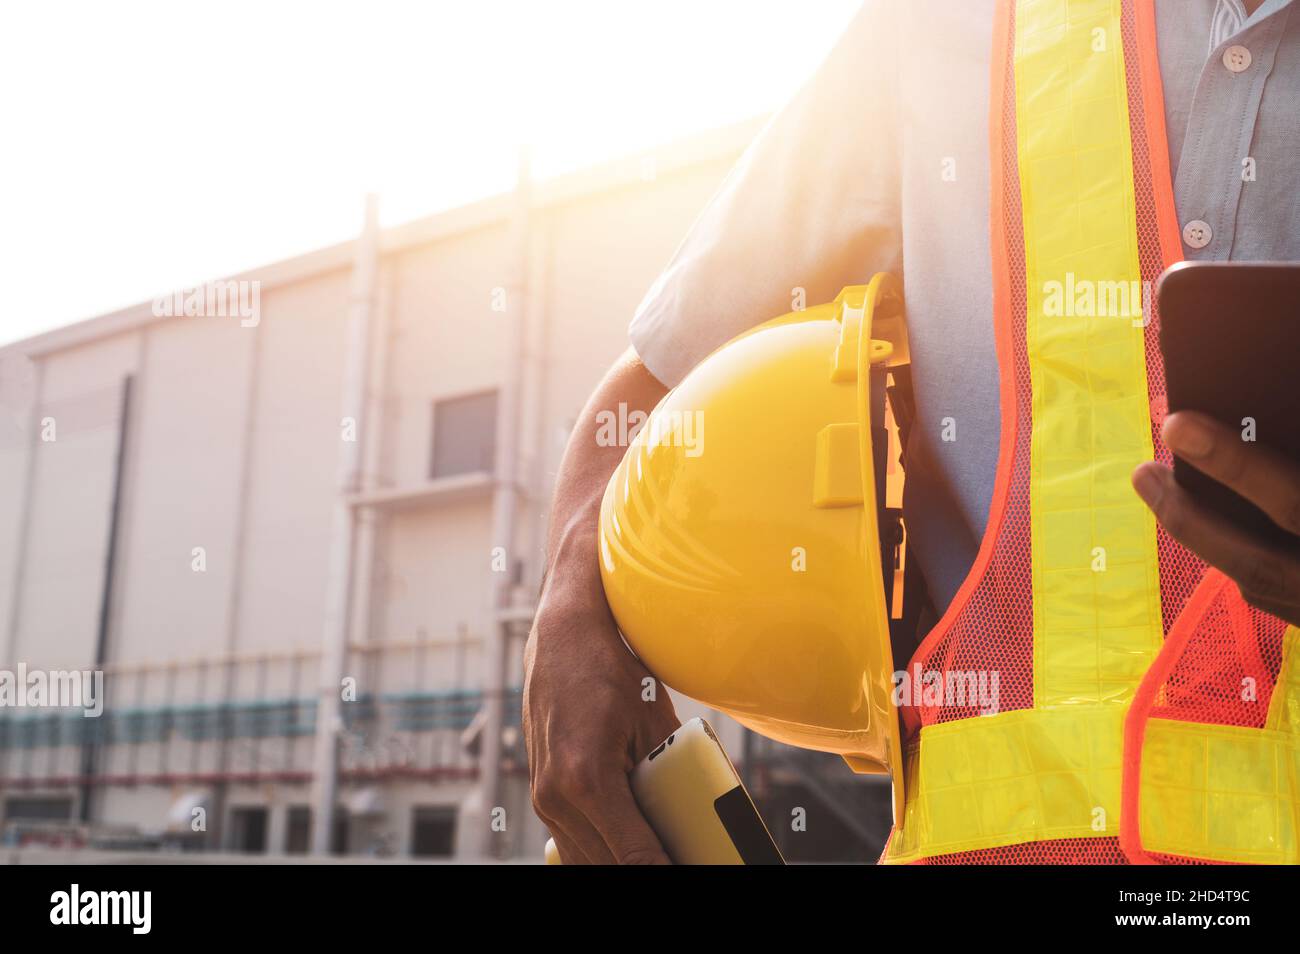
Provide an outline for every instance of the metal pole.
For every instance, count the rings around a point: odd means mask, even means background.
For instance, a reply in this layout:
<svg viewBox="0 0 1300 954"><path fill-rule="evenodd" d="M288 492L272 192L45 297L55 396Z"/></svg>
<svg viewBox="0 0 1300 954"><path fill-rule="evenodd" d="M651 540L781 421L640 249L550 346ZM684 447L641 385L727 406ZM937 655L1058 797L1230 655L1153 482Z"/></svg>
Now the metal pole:
<svg viewBox="0 0 1300 954"><path fill-rule="evenodd" d="M337 793L338 750L341 725L341 684L345 674L350 599L352 587L355 516L348 497L360 489L366 435L365 416L371 345L370 323L374 304L379 247L377 198L367 196L364 226L356 247L347 341L347 352L342 391L342 418L350 419L351 429L341 434L338 468L338 495L334 509L321 656L314 760L312 853L329 853Z"/></svg>
<svg viewBox="0 0 1300 954"><path fill-rule="evenodd" d="M36 460L40 443L40 426L45 363L34 361L34 380L26 434L27 442L19 512L19 526L13 564L7 634L0 662L12 666L17 665L18 630L21 618L21 606L29 554L28 550L35 481Z"/></svg>
<svg viewBox="0 0 1300 954"><path fill-rule="evenodd" d="M262 337L259 326L251 329L249 344L249 367L240 448L240 472L233 525L232 568L227 603L225 651L228 657L237 655L244 576L246 572L248 503L252 498L252 467L260 390L262 358ZM223 709L221 716L223 729L217 743L215 775L218 780L214 785L207 847L213 850L221 850L229 787L228 777L233 742L227 729L227 712ZM229 665L225 668L226 682L222 697L227 708L232 700L234 667Z"/></svg>
<svg viewBox="0 0 1300 954"><path fill-rule="evenodd" d="M128 374L123 381L121 393L118 438L115 457L103 580L93 669L102 669L107 656L119 531L119 526L123 487L123 473L126 457L131 407L133 376ZM92 820L93 777L98 763L99 745L105 741L102 736L82 744L81 756L81 784L79 816L83 824Z"/></svg>
<svg viewBox="0 0 1300 954"><path fill-rule="evenodd" d="M518 506L518 459L520 406L527 331L527 281L529 256L530 158L527 149L521 149L511 229L511 265L506 297L507 314L512 320L509 329L509 356L501 382L497 428L492 547L503 547L507 557L507 571L494 574L492 598L493 615L485 644L485 673L483 691L483 730L479 752L479 785L477 809L484 814L474 821L478 824L477 853L484 858L495 855L500 844L492 827L492 813L501 803L501 739L504 726L507 660L512 624L508 612L516 579L515 528Z"/></svg>

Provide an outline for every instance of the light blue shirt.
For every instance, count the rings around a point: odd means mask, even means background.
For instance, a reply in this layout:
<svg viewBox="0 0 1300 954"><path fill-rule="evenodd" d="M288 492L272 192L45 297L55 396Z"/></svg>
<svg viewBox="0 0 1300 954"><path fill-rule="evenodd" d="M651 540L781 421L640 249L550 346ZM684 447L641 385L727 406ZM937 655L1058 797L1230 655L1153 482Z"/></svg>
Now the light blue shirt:
<svg viewBox="0 0 1300 954"><path fill-rule="evenodd" d="M791 310L802 295L809 305L831 299L841 287L887 269L904 277L918 414L907 450L905 509L912 553L924 573L937 611L941 614L971 567L986 525L999 447L999 390L992 324L987 123L994 0L875 0L867 3L816 75L762 132L700 217L640 306L630 326L631 341L650 372L672 386L715 347L754 324ZM1180 226L1195 220L1208 226L1209 242L1184 251L1190 260L1300 260L1300 18L1290 0L1268 0L1248 18L1240 0L1162 0L1157 5L1157 30L1170 154ZM944 441L945 418L954 425Z"/></svg>

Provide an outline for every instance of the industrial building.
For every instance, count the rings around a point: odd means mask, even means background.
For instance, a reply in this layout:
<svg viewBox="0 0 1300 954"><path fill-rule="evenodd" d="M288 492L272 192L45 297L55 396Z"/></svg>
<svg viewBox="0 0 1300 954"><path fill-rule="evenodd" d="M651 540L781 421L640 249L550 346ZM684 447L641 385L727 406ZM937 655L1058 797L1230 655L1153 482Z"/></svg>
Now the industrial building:
<svg viewBox="0 0 1300 954"><path fill-rule="evenodd" d="M538 859L547 834L531 810L519 720L522 648L540 579L548 501L563 445L593 384L627 344L626 325L638 301L759 126L749 122L543 183L522 174L518 191L384 230L371 203L358 239L215 282L199 300L171 294L0 348L0 670L103 671L107 706L97 719L68 709L0 707L0 818L6 843L419 857ZM871 860L888 828L888 788L853 776L835 759L775 746L712 714L777 838L790 857ZM332 826L312 824L332 804Z"/></svg>

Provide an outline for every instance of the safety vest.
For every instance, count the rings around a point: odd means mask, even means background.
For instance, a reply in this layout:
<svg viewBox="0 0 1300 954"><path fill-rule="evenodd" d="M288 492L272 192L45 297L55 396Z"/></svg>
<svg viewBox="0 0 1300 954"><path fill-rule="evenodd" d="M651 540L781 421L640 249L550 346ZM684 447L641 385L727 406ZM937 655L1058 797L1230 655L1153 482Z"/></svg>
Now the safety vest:
<svg viewBox="0 0 1300 954"><path fill-rule="evenodd" d="M1158 435L1166 404L1155 303L1130 300L1182 256L1168 162L1152 0L1001 0L993 33L990 133L991 242L1001 413L1000 456L986 533L973 567L939 624L922 640L910 667L937 690L902 711L906 751L904 816L884 852L887 863L1300 862L1300 658L1296 628L1246 604L1235 585L1170 538L1130 487L1130 472L1143 460L1171 461ZM971 696L943 691L973 674L997 673L998 703L991 715Z"/></svg>

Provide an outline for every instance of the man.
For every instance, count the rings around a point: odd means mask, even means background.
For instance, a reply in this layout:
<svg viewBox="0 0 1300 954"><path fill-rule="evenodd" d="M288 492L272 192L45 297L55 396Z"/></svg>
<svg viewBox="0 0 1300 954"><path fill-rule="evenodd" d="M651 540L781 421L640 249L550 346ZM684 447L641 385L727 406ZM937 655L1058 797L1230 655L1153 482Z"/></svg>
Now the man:
<svg viewBox="0 0 1300 954"><path fill-rule="evenodd" d="M705 211L643 302L630 325L631 347L596 388L569 443L557 482L544 590L527 650L524 712L535 806L552 832L565 863L653 863L667 860L630 796L626 772L678 723L667 697L644 703L639 690L646 672L622 644L602 594L595 542L600 495L624 451L595 441L598 412L620 406L647 411L707 353L753 324L791 310L799 299L819 303L877 271L892 271L905 279L917 417L909 438L904 508L911 554L924 576L937 616L943 616L976 561L988 522L999 458L999 355L987 319L995 304L990 265L990 65L996 44L994 2L868 2L811 82L762 133ZM1300 17L1289 0L1160 0L1154 13L1169 160L1185 258L1193 260L1300 260ZM1169 534L1237 582L1250 603L1287 622L1300 624L1300 566L1201 510L1174 485L1168 468L1149 461L1133 473L1133 484ZM1167 418L1162 434L1169 448L1253 500L1281 525L1300 533L1300 470L1194 414Z"/></svg>

